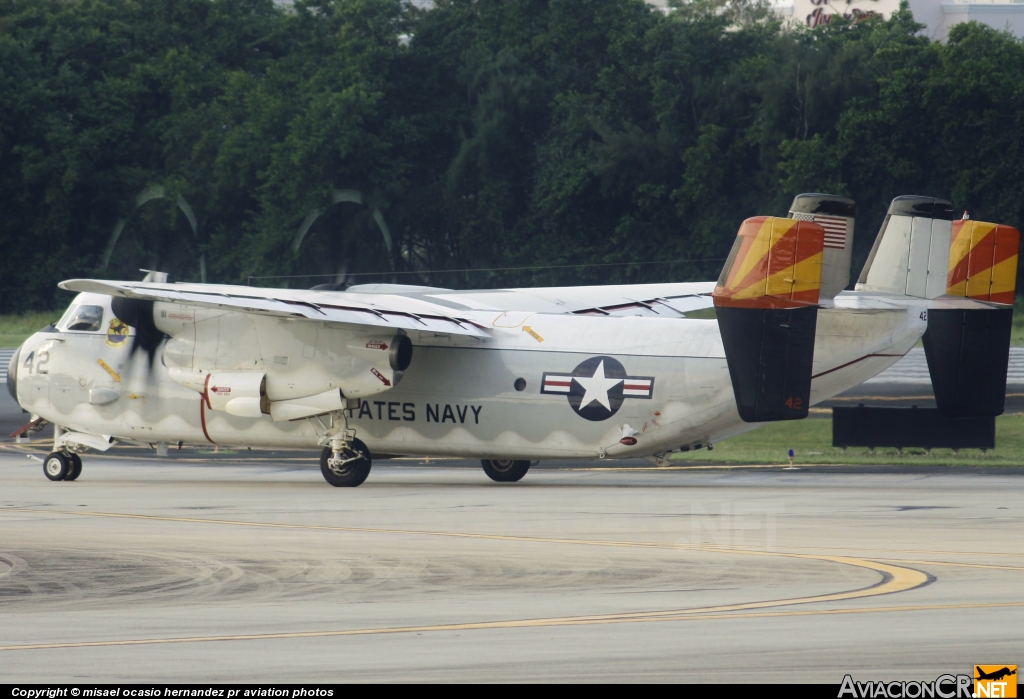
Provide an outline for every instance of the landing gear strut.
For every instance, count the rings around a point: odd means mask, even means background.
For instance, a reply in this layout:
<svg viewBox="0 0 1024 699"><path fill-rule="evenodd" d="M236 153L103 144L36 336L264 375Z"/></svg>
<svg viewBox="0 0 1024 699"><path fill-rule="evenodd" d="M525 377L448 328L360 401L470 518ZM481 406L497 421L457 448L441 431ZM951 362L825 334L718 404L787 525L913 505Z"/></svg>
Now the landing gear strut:
<svg viewBox="0 0 1024 699"><path fill-rule="evenodd" d="M356 487L363 483L369 475L372 461L370 451L361 440L353 438L346 441L340 439L332 440L330 445L324 448L320 460L322 473L326 481L334 487Z"/></svg>
<svg viewBox="0 0 1024 699"><path fill-rule="evenodd" d="M523 478L529 469L530 465L530 461L526 460L485 460L482 460L483 471L493 480L499 482L516 482Z"/></svg>
<svg viewBox="0 0 1024 699"><path fill-rule="evenodd" d="M57 451L49 454L45 459L43 463L43 471L47 478L52 481L58 481L62 480L73 481L79 477L82 471L82 461L79 455L74 453L66 453Z"/></svg>

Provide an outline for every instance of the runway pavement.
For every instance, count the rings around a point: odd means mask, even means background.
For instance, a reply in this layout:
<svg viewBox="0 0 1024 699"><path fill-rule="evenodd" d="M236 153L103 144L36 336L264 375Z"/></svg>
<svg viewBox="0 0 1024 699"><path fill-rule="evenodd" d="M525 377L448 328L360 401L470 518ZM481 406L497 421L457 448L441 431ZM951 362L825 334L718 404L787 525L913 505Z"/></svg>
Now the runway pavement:
<svg viewBox="0 0 1024 699"><path fill-rule="evenodd" d="M1024 470L830 468L821 470L597 468L584 463L534 469L518 484L492 484L473 462L381 461L360 489L335 489L325 484L310 457L251 452L203 457L183 452L170 459L89 455L78 483L50 483L20 445L0 446L0 682L123 682L532 681L686 680L709 682L815 681L838 684L845 672L858 680L933 679L941 673L968 672L974 663L1019 664L1024 643Z"/></svg>

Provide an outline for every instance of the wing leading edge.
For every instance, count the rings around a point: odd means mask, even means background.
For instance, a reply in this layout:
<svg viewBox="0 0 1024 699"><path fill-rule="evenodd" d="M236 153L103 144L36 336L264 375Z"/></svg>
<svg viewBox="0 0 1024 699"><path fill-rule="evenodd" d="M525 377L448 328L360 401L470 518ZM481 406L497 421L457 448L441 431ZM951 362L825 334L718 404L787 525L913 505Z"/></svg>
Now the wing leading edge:
<svg viewBox="0 0 1024 699"><path fill-rule="evenodd" d="M194 284L170 284L81 279L63 281L58 286L69 291L97 293L112 296L274 316L299 317L323 322L442 333L482 338L490 337L480 324L467 318L452 315L449 308L417 299L394 295L376 295L306 290L268 289L238 286Z"/></svg>

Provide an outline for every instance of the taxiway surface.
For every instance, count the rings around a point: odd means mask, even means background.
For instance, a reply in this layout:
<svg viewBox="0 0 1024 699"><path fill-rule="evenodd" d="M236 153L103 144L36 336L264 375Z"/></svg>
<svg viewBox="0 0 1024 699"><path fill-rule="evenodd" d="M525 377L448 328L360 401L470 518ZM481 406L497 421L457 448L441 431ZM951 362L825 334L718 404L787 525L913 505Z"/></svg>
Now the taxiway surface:
<svg viewBox="0 0 1024 699"><path fill-rule="evenodd" d="M755 469L536 468L519 484L493 484L472 463L395 460L376 464L367 483L358 489L331 489L308 458L243 453L215 460L90 456L76 483L50 483L37 463L7 444L0 456L0 682L277 682L378 681L681 680L715 682L808 681L838 683L846 672L858 679L933 679L941 673L969 672L972 663L1020 663L1024 639L1024 472L1003 470Z"/></svg>

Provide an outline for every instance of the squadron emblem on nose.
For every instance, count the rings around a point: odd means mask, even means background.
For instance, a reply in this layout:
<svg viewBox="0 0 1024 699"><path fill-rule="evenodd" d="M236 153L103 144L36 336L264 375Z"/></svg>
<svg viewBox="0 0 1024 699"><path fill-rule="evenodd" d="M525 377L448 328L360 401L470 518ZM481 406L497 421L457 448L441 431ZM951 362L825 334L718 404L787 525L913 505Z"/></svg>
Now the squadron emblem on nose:
<svg viewBox="0 0 1024 699"><path fill-rule="evenodd" d="M110 322L106 336L106 344L112 347L119 347L125 344L129 336L130 328L125 323L115 317Z"/></svg>
<svg viewBox="0 0 1024 699"><path fill-rule="evenodd" d="M651 399L653 394L654 377L628 376L624 367L618 360L607 356L598 356L583 361L570 373L544 372L541 393L566 395L570 405L579 416L590 421L601 421L612 417L619 409L626 398Z"/></svg>

